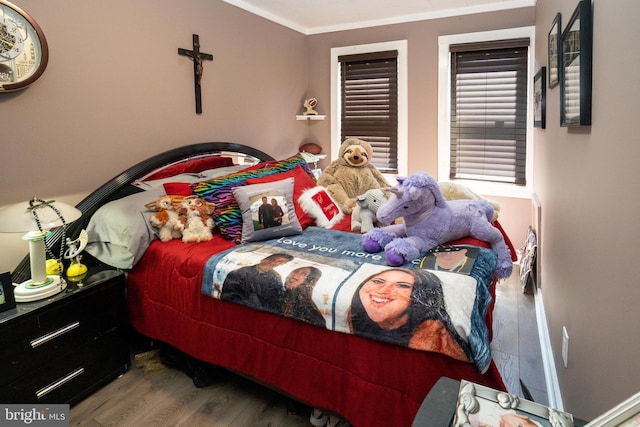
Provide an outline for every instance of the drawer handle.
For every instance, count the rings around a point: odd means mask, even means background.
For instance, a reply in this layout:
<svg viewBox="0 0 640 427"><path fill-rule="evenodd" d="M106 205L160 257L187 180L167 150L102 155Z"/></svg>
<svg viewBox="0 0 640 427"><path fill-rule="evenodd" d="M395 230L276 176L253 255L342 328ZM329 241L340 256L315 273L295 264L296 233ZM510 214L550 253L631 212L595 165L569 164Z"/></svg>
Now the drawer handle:
<svg viewBox="0 0 640 427"><path fill-rule="evenodd" d="M31 348L35 348L68 332L80 326L80 322L76 321L48 334L42 336L38 338L31 341Z"/></svg>
<svg viewBox="0 0 640 427"><path fill-rule="evenodd" d="M41 398L50 392L56 389L67 382L84 373L84 368L81 367L75 370L64 377L37 391L36 392L36 396L39 400Z"/></svg>

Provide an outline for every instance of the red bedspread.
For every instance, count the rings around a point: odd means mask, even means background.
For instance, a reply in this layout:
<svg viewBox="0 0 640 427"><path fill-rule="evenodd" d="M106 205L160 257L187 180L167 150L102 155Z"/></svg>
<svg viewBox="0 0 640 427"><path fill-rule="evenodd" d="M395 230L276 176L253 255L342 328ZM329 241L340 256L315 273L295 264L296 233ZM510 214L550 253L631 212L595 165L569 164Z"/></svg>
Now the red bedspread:
<svg viewBox="0 0 640 427"><path fill-rule="evenodd" d="M424 397L441 376L462 379L504 390L504 384L494 363L485 374L481 375L474 364L458 361L441 354L419 351L365 339L358 336L333 332L302 322L201 295L203 266L211 254L229 248L234 244L216 235L213 241L196 244L185 244L178 240L165 243L154 241L128 277L128 299L130 322L142 334L172 345L197 358L238 372L272 386L302 402L339 413L355 426L410 426ZM465 240L469 245L480 242Z"/></svg>

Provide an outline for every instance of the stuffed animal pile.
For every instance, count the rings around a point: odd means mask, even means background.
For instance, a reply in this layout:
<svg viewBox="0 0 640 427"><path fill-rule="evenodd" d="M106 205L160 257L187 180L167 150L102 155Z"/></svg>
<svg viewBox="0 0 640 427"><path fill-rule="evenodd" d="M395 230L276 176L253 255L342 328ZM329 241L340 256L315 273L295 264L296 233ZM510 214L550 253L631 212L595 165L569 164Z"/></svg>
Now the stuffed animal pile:
<svg viewBox="0 0 640 427"><path fill-rule="evenodd" d="M350 214L357 203L356 198L371 189L377 188L386 189L390 186L382 175L374 165L369 162L374 151L368 142L355 138L348 138L341 145L338 158L329 164L318 178L318 185L325 187L345 214Z"/></svg>
<svg viewBox="0 0 640 427"><path fill-rule="evenodd" d="M403 223L373 229L363 235L363 249L373 254L384 249L386 262L391 266L398 266L417 258L423 253L439 245L469 236L489 243L499 257L495 275L499 278L510 277L513 266L510 251L501 232L490 223L494 210L485 200L462 200L446 201L434 177L425 172L417 172L407 178L397 178L399 184L391 190L391 195L388 201L378 209L377 218L382 222L390 223L397 218L402 217Z"/></svg>
<svg viewBox="0 0 640 427"><path fill-rule="evenodd" d="M146 204L146 208L156 212L149 220L151 225L159 230L158 233L159 239L163 242L167 242L174 239L181 239L185 243L204 242L212 239L212 230L214 223L211 217L215 205L195 196L178 196L166 195Z"/></svg>

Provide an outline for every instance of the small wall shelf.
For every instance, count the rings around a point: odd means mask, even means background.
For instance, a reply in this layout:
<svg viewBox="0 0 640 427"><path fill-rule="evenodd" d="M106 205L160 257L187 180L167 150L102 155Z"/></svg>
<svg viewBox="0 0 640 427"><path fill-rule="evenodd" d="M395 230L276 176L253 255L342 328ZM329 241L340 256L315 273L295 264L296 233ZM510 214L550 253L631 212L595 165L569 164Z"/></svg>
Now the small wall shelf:
<svg viewBox="0 0 640 427"><path fill-rule="evenodd" d="M314 115L308 114L310 115L299 114L301 115L296 115L296 120L325 120L326 116L327 115Z"/></svg>

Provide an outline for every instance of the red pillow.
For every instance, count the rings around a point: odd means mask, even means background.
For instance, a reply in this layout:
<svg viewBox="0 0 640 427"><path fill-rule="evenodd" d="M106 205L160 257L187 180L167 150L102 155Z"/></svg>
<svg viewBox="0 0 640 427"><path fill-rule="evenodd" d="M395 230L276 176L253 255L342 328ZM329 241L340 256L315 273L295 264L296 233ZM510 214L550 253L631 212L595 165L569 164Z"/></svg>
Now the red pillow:
<svg viewBox="0 0 640 427"><path fill-rule="evenodd" d="M144 180L156 180L166 178L184 173L198 173L206 170L229 166L233 166L233 161L231 158L214 155L212 156L178 162L160 170L148 177Z"/></svg>
<svg viewBox="0 0 640 427"><path fill-rule="evenodd" d="M168 195L184 196L188 196L192 195L191 186L190 188L191 183L175 182L171 182L169 183L164 183L163 186L165 190L165 194Z"/></svg>
<svg viewBox="0 0 640 427"><path fill-rule="evenodd" d="M295 213L303 229L315 223L314 219L303 211L298 202L298 199L304 190L315 187L318 184L298 165L293 169L275 174L257 178L248 178L246 181L247 185L255 184L278 181L290 177L294 178L294 188L293 197Z"/></svg>

